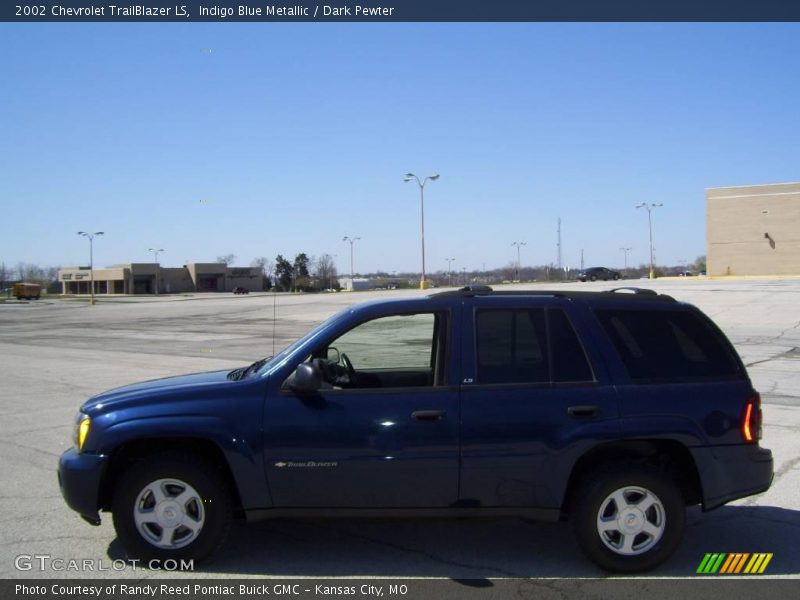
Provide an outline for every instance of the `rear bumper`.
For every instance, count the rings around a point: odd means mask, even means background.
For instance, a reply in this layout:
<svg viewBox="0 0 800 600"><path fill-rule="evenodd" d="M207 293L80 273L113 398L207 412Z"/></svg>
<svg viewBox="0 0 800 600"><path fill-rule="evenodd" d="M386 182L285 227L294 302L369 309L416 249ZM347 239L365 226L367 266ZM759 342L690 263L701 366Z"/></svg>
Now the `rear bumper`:
<svg viewBox="0 0 800 600"><path fill-rule="evenodd" d="M752 444L747 445L721 446L691 449L699 474L703 489L703 510L711 510L731 501L763 492L769 488L773 479L773 459L771 451Z"/></svg>
<svg viewBox="0 0 800 600"><path fill-rule="evenodd" d="M78 453L73 449L69 449L62 454L59 462L58 479L61 492L68 506L80 514L84 519L93 524L99 524L99 493L100 483L106 467L108 457L104 455L84 454Z"/></svg>

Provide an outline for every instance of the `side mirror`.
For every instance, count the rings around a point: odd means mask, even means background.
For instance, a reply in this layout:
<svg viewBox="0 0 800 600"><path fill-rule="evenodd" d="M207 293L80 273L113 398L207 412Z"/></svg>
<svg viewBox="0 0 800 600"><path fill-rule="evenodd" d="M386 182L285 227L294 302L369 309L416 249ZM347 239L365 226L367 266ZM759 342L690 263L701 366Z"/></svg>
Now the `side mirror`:
<svg viewBox="0 0 800 600"><path fill-rule="evenodd" d="M322 383L322 379L318 370L311 363L301 363L296 368L294 372L288 379L286 383L287 387L292 391L299 394L310 394L319 390Z"/></svg>
<svg viewBox="0 0 800 600"><path fill-rule="evenodd" d="M340 354L337 348L333 347L328 347L326 350L326 358L329 362L339 364L340 362Z"/></svg>

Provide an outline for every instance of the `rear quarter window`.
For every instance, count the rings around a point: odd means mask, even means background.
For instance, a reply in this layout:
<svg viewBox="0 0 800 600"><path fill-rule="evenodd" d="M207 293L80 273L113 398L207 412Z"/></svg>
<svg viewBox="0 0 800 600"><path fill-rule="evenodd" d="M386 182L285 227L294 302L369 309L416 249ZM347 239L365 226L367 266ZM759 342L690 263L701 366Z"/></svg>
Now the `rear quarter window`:
<svg viewBox="0 0 800 600"><path fill-rule="evenodd" d="M613 310L597 309L595 313L606 333L616 348L632 381L670 381L733 378L741 376L738 362L728 342L701 316L691 311L641 310Z"/></svg>

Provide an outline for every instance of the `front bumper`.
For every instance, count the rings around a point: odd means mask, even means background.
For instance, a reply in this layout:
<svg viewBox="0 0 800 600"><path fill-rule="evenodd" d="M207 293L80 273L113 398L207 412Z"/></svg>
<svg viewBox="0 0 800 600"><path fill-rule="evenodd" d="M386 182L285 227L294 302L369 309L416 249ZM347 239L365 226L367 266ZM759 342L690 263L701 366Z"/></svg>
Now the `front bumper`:
<svg viewBox="0 0 800 600"><path fill-rule="evenodd" d="M100 524L99 512L100 485L108 460L106 455L89 454L79 453L73 448L64 452L59 460L58 479L61 492L68 506L80 514L84 519L93 524Z"/></svg>
<svg viewBox="0 0 800 600"><path fill-rule="evenodd" d="M774 473L772 451L749 443L748 445L720 446L691 449L699 474L703 489L703 510L711 510L731 501L766 491L771 485Z"/></svg>

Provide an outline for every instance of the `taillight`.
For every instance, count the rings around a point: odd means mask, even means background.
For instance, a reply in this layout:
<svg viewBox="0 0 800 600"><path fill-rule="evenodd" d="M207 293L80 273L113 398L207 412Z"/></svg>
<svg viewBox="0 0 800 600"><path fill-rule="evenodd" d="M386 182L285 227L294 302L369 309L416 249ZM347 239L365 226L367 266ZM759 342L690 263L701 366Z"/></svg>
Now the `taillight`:
<svg viewBox="0 0 800 600"><path fill-rule="evenodd" d="M760 394L756 392L748 399L745 409L742 421L742 436L745 442L754 443L761 439L762 430L761 432L762 419L761 402Z"/></svg>

